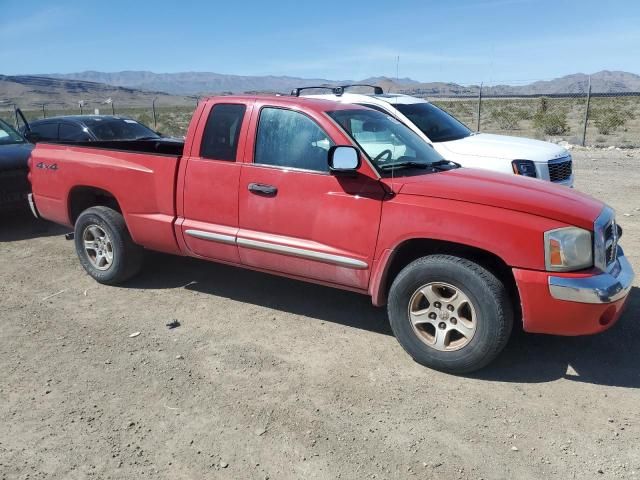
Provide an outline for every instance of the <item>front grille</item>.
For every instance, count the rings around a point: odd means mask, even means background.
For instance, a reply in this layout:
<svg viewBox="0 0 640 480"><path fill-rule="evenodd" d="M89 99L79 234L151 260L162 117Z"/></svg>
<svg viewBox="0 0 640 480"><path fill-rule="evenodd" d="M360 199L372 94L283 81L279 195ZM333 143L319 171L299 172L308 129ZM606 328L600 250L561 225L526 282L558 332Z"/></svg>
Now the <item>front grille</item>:
<svg viewBox="0 0 640 480"><path fill-rule="evenodd" d="M606 249L605 253L605 257L607 265L608 266L616 260L617 245L618 239L618 232L616 224L614 218L605 230L605 245Z"/></svg>
<svg viewBox="0 0 640 480"><path fill-rule="evenodd" d="M572 160L566 157L555 161L550 161L548 165L549 171L550 181L555 182L560 182L568 180L572 174Z"/></svg>
<svg viewBox="0 0 640 480"><path fill-rule="evenodd" d="M602 270L608 269L617 259L617 253L620 231L616 223L614 212L610 208L606 207L601 214L596 220L594 224L594 241L595 265Z"/></svg>

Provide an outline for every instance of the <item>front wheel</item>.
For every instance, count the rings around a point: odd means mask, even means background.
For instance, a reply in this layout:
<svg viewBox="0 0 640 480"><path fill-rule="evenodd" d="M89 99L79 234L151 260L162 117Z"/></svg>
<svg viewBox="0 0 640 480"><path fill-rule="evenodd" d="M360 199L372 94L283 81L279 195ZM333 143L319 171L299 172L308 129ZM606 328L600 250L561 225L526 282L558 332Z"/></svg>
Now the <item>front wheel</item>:
<svg viewBox="0 0 640 480"><path fill-rule="evenodd" d="M124 282L139 272L142 262L143 249L134 243L129 233L122 215L109 207L97 206L88 209L81 213L76 222L74 234L76 251L81 264L90 276L100 283L112 285Z"/></svg>
<svg viewBox="0 0 640 480"><path fill-rule="evenodd" d="M433 255L418 259L403 269L395 279L390 290L388 308L390 323L395 336L406 351L419 363L425 366L450 373L467 373L484 367L498 355L507 343L513 325L513 311L505 286L495 275L476 263L466 259L445 255Z"/></svg>

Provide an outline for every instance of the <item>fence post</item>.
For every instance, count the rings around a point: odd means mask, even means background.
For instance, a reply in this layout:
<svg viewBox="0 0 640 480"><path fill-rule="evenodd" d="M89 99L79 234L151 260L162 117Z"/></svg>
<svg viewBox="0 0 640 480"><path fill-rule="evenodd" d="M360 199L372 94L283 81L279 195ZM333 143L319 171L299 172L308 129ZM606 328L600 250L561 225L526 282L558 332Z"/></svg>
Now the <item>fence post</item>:
<svg viewBox="0 0 640 480"><path fill-rule="evenodd" d="M477 118L477 132L481 131L480 130L481 122L481 113L482 95L482 91L483 83L481 82L479 89L478 101Z"/></svg>
<svg viewBox="0 0 640 480"><path fill-rule="evenodd" d="M44 102L42 105L43 118L47 119L46 118L46 110Z"/></svg>
<svg viewBox="0 0 640 480"><path fill-rule="evenodd" d="M588 77L588 82L587 97L585 113L583 133L582 144L583 147L586 146L586 139L587 127L589 115L590 102L591 92L591 76Z"/></svg>
<svg viewBox="0 0 640 480"><path fill-rule="evenodd" d="M112 100L111 104L112 110L112 115L115 116L115 110L114 103Z"/></svg>
<svg viewBox="0 0 640 480"><path fill-rule="evenodd" d="M157 128L157 120L156 113L155 102L157 98L154 98L152 101L152 108L154 124L154 128Z"/></svg>

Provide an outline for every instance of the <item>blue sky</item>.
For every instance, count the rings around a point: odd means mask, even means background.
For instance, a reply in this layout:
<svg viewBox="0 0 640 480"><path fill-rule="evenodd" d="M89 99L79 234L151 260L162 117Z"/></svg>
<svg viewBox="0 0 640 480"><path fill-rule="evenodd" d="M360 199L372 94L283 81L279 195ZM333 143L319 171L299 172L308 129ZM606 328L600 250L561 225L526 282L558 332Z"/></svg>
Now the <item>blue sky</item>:
<svg viewBox="0 0 640 480"><path fill-rule="evenodd" d="M399 75L423 81L448 81L462 83L526 83L577 72L591 73L604 69L640 72L640 0L579 1L515 0L366 1L356 2L327 0L308 2L253 1L233 2L206 1L76 0L0 0L0 74L63 73L91 70L107 71L146 70L157 72L202 71L247 75L288 75L314 78L355 79L381 75L396 77L396 56L400 56Z"/></svg>

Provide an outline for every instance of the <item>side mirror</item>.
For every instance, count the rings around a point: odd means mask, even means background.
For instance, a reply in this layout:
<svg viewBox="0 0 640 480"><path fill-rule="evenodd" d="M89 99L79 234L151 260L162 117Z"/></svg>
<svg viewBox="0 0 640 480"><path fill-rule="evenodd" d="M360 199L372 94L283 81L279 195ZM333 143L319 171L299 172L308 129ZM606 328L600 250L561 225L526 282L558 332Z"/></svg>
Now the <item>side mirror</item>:
<svg viewBox="0 0 640 480"><path fill-rule="evenodd" d="M355 147L349 146L334 146L329 149L328 158L329 169L332 174L355 174L360 165L360 159L358 151Z"/></svg>
<svg viewBox="0 0 640 480"><path fill-rule="evenodd" d="M23 135L30 143L34 143L34 144L42 140L42 137L38 134L29 130L30 131L26 131Z"/></svg>

